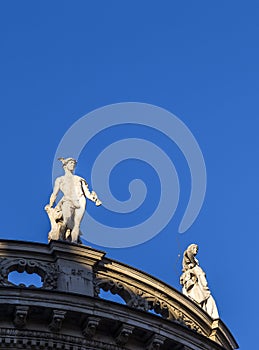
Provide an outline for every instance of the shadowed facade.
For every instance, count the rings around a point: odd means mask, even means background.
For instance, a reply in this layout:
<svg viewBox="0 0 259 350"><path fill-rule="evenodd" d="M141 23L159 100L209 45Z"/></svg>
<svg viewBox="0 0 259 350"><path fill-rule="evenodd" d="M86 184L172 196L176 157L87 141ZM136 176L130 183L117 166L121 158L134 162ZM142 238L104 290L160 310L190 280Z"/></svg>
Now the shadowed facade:
<svg viewBox="0 0 259 350"><path fill-rule="evenodd" d="M118 350L122 349L137 350L147 349L174 350L204 349L209 350L232 350L238 347L234 338L220 319L213 319L197 304L175 289L152 276L134 268L106 257L104 252L85 246L57 241L52 241L48 244L0 240L0 347L7 349L48 349L89 350L97 349ZM41 277L42 285L39 289L33 286L15 285L7 279L12 271L35 273ZM121 304L101 298L100 290L108 291L121 297L125 304Z"/></svg>

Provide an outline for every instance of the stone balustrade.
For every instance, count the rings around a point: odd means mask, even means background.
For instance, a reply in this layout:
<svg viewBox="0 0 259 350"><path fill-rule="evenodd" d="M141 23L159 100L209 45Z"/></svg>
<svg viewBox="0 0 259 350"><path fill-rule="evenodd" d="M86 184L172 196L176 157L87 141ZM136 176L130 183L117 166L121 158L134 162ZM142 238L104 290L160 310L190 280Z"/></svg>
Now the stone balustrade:
<svg viewBox="0 0 259 350"><path fill-rule="evenodd" d="M214 320L196 304L175 289L155 277L129 266L106 257L104 252L86 246L57 241L52 241L48 244L0 240L0 315L5 314L4 318L0 316L0 346L7 347L6 338L14 349L15 340L21 345L27 339L24 347L29 346L48 349L52 346L67 349L157 349L223 349L230 350L238 348L234 338L221 320ZM9 274L13 271L39 274L42 281L42 287L15 285L9 281ZM101 290L108 291L121 297L125 305L103 299L100 295Z"/></svg>

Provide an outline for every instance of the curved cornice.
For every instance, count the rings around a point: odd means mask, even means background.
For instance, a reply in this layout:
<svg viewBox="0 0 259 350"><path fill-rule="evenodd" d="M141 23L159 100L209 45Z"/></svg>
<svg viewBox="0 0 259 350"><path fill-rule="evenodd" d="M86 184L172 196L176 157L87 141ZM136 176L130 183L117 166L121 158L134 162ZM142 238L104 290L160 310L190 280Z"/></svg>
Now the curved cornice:
<svg viewBox="0 0 259 350"><path fill-rule="evenodd" d="M214 320L195 303L174 288L154 277L135 268L106 257L104 252L82 245L73 244L65 242L53 241L48 244L17 241L0 240L0 297L0 305L11 305L18 302L20 306L27 307L43 308L52 310L59 310L63 312L78 313L85 319L91 315L107 320L116 318L121 322L127 317L127 325L132 327L131 322L146 324L147 329L151 326L161 330L158 333L170 341L178 343L177 333L181 338L182 343L184 337L191 336L193 343L197 340L197 344L203 339L205 344L209 344L211 349L218 349L217 345L227 350L237 349L237 344L228 329L221 320ZM43 283L42 288L19 288L12 285L8 280L8 274L14 270L21 272L36 273L41 276ZM99 295L100 289L119 295L124 301L126 305L122 305L102 300ZM19 318L27 318L29 310L21 309ZM57 313L55 321L62 323L65 314ZM162 317L159 317L148 312L153 310ZM200 349L208 349L205 345ZM131 333L128 328L127 333ZM214 348L210 345L215 344Z"/></svg>

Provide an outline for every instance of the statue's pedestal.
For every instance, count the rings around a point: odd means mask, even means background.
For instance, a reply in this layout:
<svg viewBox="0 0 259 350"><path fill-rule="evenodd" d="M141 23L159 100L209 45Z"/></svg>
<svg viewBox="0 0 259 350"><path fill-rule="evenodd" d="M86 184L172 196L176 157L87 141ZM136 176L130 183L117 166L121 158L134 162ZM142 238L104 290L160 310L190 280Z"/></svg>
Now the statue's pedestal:
<svg viewBox="0 0 259 350"><path fill-rule="evenodd" d="M57 290L66 292L75 293L91 296L94 296L94 288L93 284L94 278L94 268L103 258L106 254L104 252L96 250L86 246L64 242L54 241L50 241L50 250L53 257L55 257L55 263L57 267L58 274L57 285Z"/></svg>

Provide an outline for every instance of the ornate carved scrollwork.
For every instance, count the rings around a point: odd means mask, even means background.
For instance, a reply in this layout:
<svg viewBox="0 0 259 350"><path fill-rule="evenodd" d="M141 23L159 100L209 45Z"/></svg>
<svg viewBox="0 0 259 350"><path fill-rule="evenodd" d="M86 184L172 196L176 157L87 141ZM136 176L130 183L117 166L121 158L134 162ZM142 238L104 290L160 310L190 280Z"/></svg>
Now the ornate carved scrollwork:
<svg viewBox="0 0 259 350"><path fill-rule="evenodd" d="M15 311L15 315L14 320L13 322L16 328L21 329L26 325L27 318L29 307L27 306L17 306Z"/></svg>
<svg viewBox="0 0 259 350"><path fill-rule="evenodd" d="M152 294L144 291L138 288L127 285L119 281L113 279L103 278L99 278L94 281L95 291L95 296L99 296L101 288L105 291L109 291L113 294L118 294L125 302L127 306L140 310L145 311L149 311L154 310L157 314L162 316L162 318L178 322L193 330L197 331L199 333L204 333L200 327L191 319L188 317L181 311L171 305L167 297L160 293L156 293Z"/></svg>
<svg viewBox="0 0 259 350"><path fill-rule="evenodd" d="M135 309L145 311L154 310L156 313L161 315L165 319L169 318L169 308L166 302L158 299L158 297L153 296L153 295L135 287L128 286L118 281L109 279L102 279L100 278L95 281L95 296L99 296L100 290L101 288L105 291L111 291L112 294L118 294L125 302L129 306Z"/></svg>
<svg viewBox="0 0 259 350"><path fill-rule="evenodd" d="M177 309L174 308L174 313L177 315L176 320L176 321L185 326L197 332L197 333L204 334L204 333L200 327L191 319L187 316L181 311Z"/></svg>
<svg viewBox="0 0 259 350"><path fill-rule="evenodd" d="M44 289L54 290L57 286L58 273L55 264L46 262L43 262L36 260L20 258L16 259L8 258L4 258L0 260L0 286L11 286L15 285L8 280L8 276L10 272L15 271L21 273L26 271L29 274L36 273L41 277L43 284L41 288Z"/></svg>
<svg viewBox="0 0 259 350"><path fill-rule="evenodd" d="M150 295L136 288L131 288L131 298L128 300L127 305L135 309L146 311L148 311L153 308L150 306L149 297Z"/></svg>
<svg viewBox="0 0 259 350"><path fill-rule="evenodd" d="M149 350L158 350L162 348L160 347L162 347L164 343L166 338L158 334L155 334L150 340L148 343L148 345L146 349Z"/></svg>
<svg viewBox="0 0 259 350"><path fill-rule="evenodd" d="M124 300L127 305L128 303L132 297L132 293L129 288L128 289L125 285L118 281L106 278L102 279L103 278L99 278L94 280L94 294L97 298L98 297L100 293L100 289L103 289L105 292L110 291L113 295L118 295Z"/></svg>
<svg viewBox="0 0 259 350"><path fill-rule="evenodd" d="M63 321L64 320L66 315L66 311L58 310L53 310L52 320L51 321L49 325L50 330L54 332L59 332L61 329Z"/></svg>
<svg viewBox="0 0 259 350"><path fill-rule="evenodd" d="M156 313L160 315L164 318L167 319L169 318L169 307L167 303L163 300L162 300L157 297L152 296L149 298L150 310L154 310L155 312Z"/></svg>
<svg viewBox="0 0 259 350"><path fill-rule="evenodd" d="M119 328L119 329L115 337L116 343L120 346L125 346L128 341L131 335L132 334L135 327L130 325L124 324Z"/></svg>
<svg viewBox="0 0 259 350"><path fill-rule="evenodd" d="M92 339L96 332L96 331L101 319L97 317L88 317L88 318L83 328L82 333L86 338L91 339Z"/></svg>

